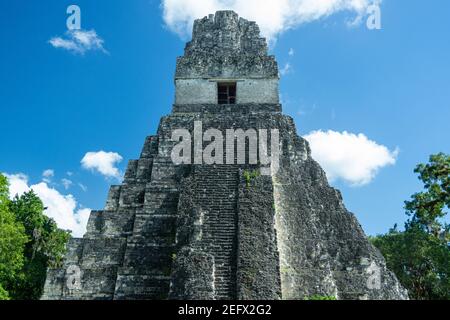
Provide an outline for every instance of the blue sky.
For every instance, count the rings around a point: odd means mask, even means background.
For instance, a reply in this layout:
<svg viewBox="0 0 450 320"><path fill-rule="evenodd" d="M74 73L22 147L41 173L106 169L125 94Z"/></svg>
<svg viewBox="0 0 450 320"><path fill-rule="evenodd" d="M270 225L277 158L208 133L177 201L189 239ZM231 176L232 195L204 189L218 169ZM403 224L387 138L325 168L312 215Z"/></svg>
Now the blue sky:
<svg viewBox="0 0 450 320"><path fill-rule="evenodd" d="M21 173L27 176L27 185L47 184L47 189L57 191L65 200L72 199L72 210L101 209L104 205L109 185L119 183L115 178L107 178L97 171L82 168L81 161L87 152L105 151L119 154L124 159L118 165L119 170L124 171L127 161L138 157L146 136L156 132L160 117L170 112L174 94L173 78L176 57L183 54L184 42L164 20L160 0L109 1L66 1L60 0L32 1L0 1L0 116L0 171L11 175ZM366 232L372 234L384 232L397 222L401 225L405 220L403 201L422 188L413 171L417 163L426 161L431 153L450 152L449 125L450 113L450 22L450 2L445 0L420 1L384 0L381 5L382 30L370 30L362 23L351 28L347 22L358 14L347 9L306 23L299 22L293 29L275 31L271 49L282 69L289 63L289 70L281 78L280 92L282 97L284 112L294 118L300 135L304 135L317 130L361 134L392 152L398 148L395 164L382 167L368 184L356 186L339 177L332 183L343 192L346 206L355 213ZM66 36L66 9L71 4L77 4L82 9L82 28L95 31L104 41L103 46L107 53L100 50L90 50L81 55L49 45L50 38ZM72 184L66 191L62 179L70 180ZM43 177L42 172L51 168L54 173Z"/></svg>

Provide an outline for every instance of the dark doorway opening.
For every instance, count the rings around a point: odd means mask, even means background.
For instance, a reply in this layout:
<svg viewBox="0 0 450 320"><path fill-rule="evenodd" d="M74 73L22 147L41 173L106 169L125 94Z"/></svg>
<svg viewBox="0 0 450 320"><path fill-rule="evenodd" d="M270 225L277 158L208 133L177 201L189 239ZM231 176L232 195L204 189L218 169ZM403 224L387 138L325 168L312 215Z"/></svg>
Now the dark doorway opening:
<svg viewBox="0 0 450 320"><path fill-rule="evenodd" d="M226 83L218 83L218 104L235 104L236 102L236 83L234 82L228 82Z"/></svg>

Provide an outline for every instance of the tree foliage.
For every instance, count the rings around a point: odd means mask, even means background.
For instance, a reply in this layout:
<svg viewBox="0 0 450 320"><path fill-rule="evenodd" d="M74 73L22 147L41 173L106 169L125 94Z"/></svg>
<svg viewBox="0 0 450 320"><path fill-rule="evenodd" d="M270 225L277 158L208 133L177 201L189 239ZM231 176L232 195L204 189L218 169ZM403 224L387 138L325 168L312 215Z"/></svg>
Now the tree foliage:
<svg viewBox="0 0 450 320"><path fill-rule="evenodd" d="M419 164L414 171L419 174L419 178L424 184L425 191L413 195L411 200L405 202L405 206L407 213L411 218L407 227L415 228L419 228L438 237L447 242L450 241L449 237L449 225L441 223L441 219L446 216L450 207L450 155L441 154L431 155L429 164Z"/></svg>
<svg viewBox="0 0 450 320"><path fill-rule="evenodd" d="M9 210L8 187L7 178L0 174L0 300L8 299L10 295L6 289L6 285L19 279L21 276L24 263L24 250L27 239L23 225L16 221L14 214Z"/></svg>
<svg viewBox="0 0 450 320"><path fill-rule="evenodd" d="M396 226L386 234L372 238L373 244L378 247L385 257L388 267L396 274L400 281L409 291L410 297L414 299L450 299L450 264L449 225L443 222L450 206L450 156L441 153L436 155L432 155L428 164L421 164L416 167L415 171L424 185L424 191L414 194L409 201L405 202L406 214L410 217L406 223L404 232L398 231Z"/></svg>
<svg viewBox="0 0 450 320"><path fill-rule="evenodd" d="M44 215L45 209L43 203L33 191L25 193L21 196L16 196L12 201L8 199L8 188L5 178L0 175L0 181L3 181L3 205L2 215L10 218L9 224L0 222L0 284L3 288L4 294L12 299L39 299L42 293L48 267L57 267L62 261L66 249L66 244L70 237L70 233L59 229L54 220ZM2 269L12 269L14 265L16 273L9 271L10 276L1 280ZM2 251L7 255L2 260ZM21 249L12 250L14 246ZM0 297L3 291L0 287ZM3 214L3 211L8 213L10 215Z"/></svg>

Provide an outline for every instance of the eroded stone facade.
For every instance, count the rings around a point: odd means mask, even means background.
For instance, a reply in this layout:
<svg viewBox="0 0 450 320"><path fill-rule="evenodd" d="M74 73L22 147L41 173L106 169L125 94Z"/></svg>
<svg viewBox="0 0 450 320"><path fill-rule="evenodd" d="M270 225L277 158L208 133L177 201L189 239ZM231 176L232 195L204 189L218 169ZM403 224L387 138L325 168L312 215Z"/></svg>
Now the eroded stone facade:
<svg viewBox="0 0 450 320"><path fill-rule="evenodd" d="M187 44L184 56L178 59L175 79L177 94L172 113L161 120L157 134L146 139L139 159L130 161L122 185L111 187L105 209L91 213L86 234L83 239L71 239L62 269L49 270L43 299L301 299L313 295L327 295L342 299L406 299L407 293L387 268L383 257L368 241L354 215L345 209L340 192L329 186L324 172L312 158L308 143L298 135L292 118L283 114L278 99L278 68L274 57L268 55L266 41L259 36L258 26L239 17L232 11L222 11L195 22L192 41ZM269 176L255 176L249 179L246 173L258 170L259 165L173 165L171 152L175 142L171 140L173 129L193 129L194 121L202 121L203 128L230 129L279 129L281 141L280 171ZM215 82L224 80L238 82L237 103L233 105L218 105Z"/></svg>

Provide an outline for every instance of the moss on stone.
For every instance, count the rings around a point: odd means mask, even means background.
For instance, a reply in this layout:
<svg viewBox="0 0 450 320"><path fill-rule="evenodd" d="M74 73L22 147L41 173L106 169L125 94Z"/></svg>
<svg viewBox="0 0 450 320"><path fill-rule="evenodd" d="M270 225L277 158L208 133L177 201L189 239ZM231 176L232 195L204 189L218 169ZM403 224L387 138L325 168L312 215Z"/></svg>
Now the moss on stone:
<svg viewBox="0 0 450 320"><path fill-rule="evenodd" d="M247 188L249 188L252 180L260 176L261 174L259 170L255 170L251 171L247 170L244 170L243 175L245 179Z"/></svg>

